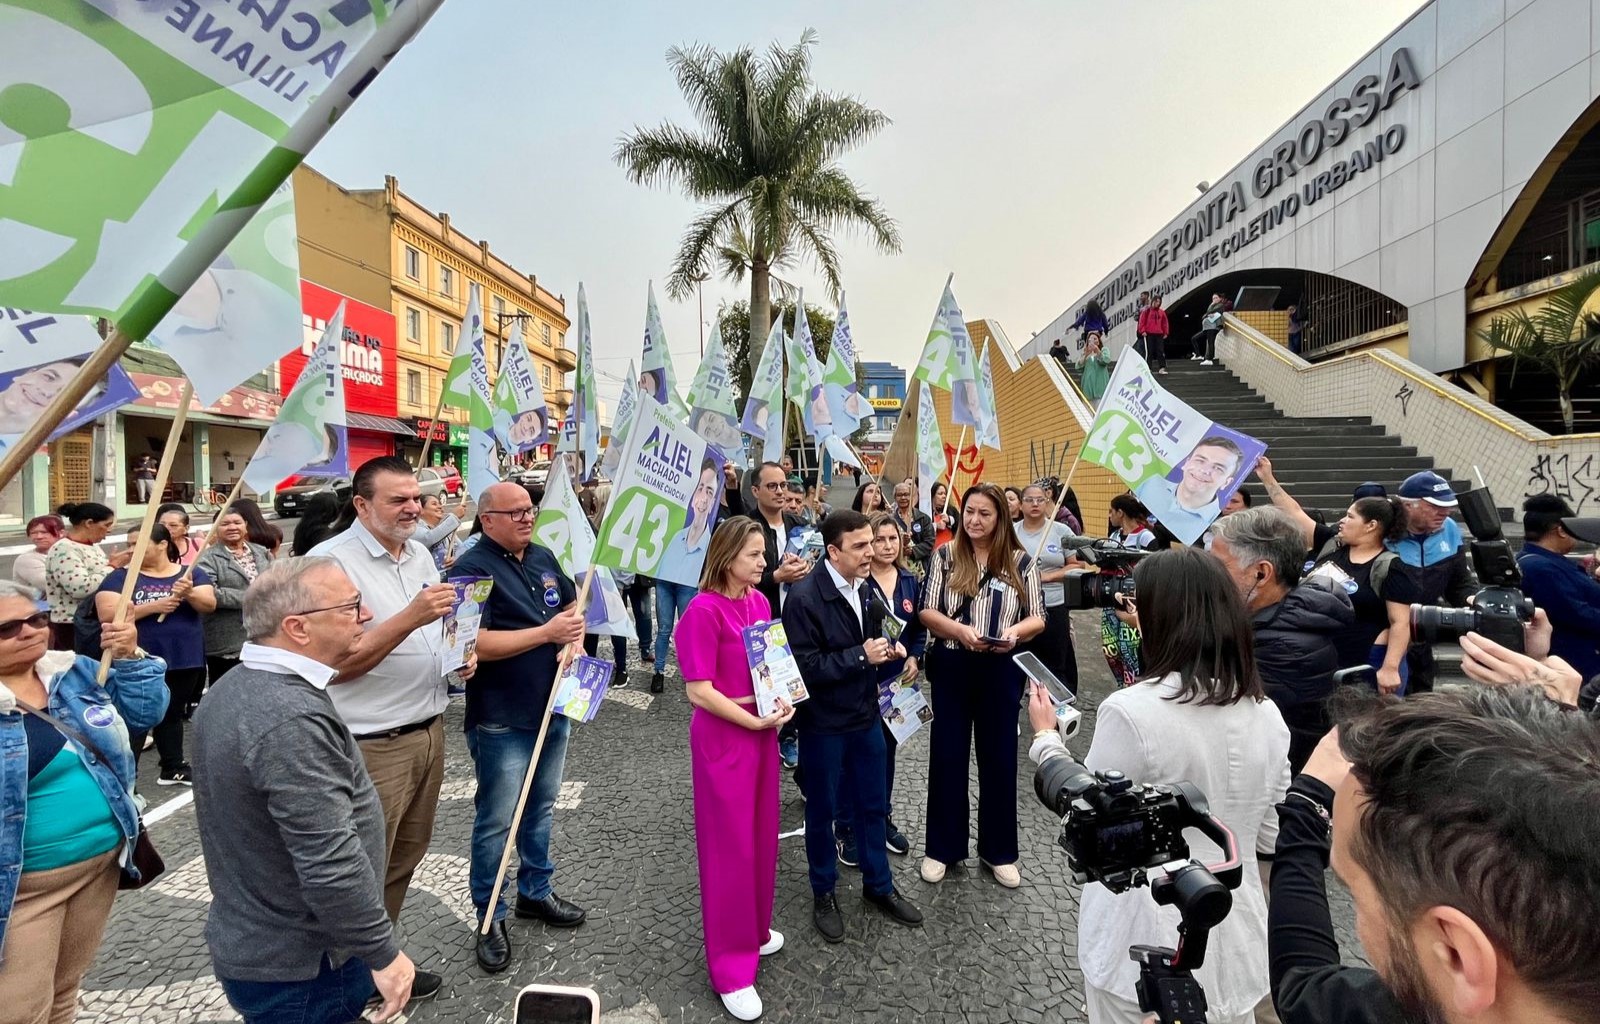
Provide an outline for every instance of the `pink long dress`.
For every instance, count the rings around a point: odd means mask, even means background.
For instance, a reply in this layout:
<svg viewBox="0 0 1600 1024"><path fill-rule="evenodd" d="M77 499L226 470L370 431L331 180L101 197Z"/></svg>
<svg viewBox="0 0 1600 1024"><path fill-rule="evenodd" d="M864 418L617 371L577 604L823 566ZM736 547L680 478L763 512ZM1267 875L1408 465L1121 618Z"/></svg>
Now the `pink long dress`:
<svg viewBox="0 0 1600 1024"><path fill-rule="evenodd" d="M692 714L690 733L695 827L707 960L712 988L721 995L754 985L759 964L759 948L769 940L774 898L779 820L779 774L776 730L750 731L697 707ZM675 628L679 665L686 681L711 681L718 692L733 699L753 696L753 687L740 631L743 627L772 618L767 598L753 588L744 599L733 599L711 592L700 592L690 602Z"/></svg>

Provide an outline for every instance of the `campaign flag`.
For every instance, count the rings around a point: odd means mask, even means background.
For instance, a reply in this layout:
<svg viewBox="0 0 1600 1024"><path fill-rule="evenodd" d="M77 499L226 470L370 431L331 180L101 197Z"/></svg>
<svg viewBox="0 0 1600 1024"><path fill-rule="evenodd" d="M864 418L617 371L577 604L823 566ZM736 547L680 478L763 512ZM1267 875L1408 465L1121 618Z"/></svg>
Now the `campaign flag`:
<svg viewBox="0 0 1600 1024"><path fill-rule="evenodd" d="M966 328L964 318L947 281L937 311L930 327L923 352L913 376L937 388L950 391L952 396L952 421L959 426L978 427L976 365L970 335Z"/></svg>
<svg viewBox="0 0 1600 1024"><path fill-rule="evenodd" d="M470 297L466 313L457 333L456 348L447 370L441 393L442 403L463 410L470 409L472 398L472 372L474 353L484 352L485 336L484 326L478 295L474 293Z"/></svg>
<svg viewBox="0 0 1600 1024"><path fill-rule="evenodd" d="M931 516L937 511L932 506L932 489L946 469L943 445L931 388L926 381L918 381L918 393L917 418L916 426L919 498L919 508Z"/></svg>
<svg viewBox="0 0 1600 1024"><path fill-rule="evenodd" d="M979 370L977 380L978 417L979 421L976 438L978 445L1000 450L1000 432L990 359L989 346L985 344L979 363Z"/></svg>
<svg viewBox="0 0 1600 1024"><path fill-rule="evenodd" d="M856 374L856 351L844 295L841 294L838 312L827 361L823 371L824 391L832 422L838 434L847 438L859 429L861 421L871 416L870 406L860 394Z"/></svg>
<svg viewBox="0 0 1600 1024"><path fill-rule="evenodd" d="M646 324L638 384L641 389L657 402L670 407L682 417L687 418L688 408L678 393L673 365L653 290L653 284L648 287Z"/></svg>
<svg viewBox="0 0 1600 1024"><path fill-rule="evenodd" d="M823 393L823 379L820 364L816 357L814 343L801 290L797 299L795 329L789 343L790 357L788 399L800 408L805 431L819 444L836 432Z"/></svg>
<svg viewBox="0 0 1600 1024"><path fill-rule="evenodd" d="M533 540L552 551L565 574L581 582L581 575L591 569L595 537L594 532L579 502L568 472L555 472L550 474L545 495L533 528ZM588 632L636 638L635 629L613 574L609 569L597 567L586 610L586 627Z"/></svg>
<svg viewBox="0 0 1600 1024"><path fill-rule="evenodd" d="M576 455L578 451L578 429L575 414L576 410L575 406L568 410L567 414L562 420L555 450L559 454L571 454Z"/></svg>
<svg viewBox="0 0 1600 1024"><path fill-rule="evenodd" d="M481 331L470 353L468 417L468 463L467 472L468 494L478 500L488 487L500 481L499 456L496 445L489 375Z"/></svg>
<svg viewBox="0 0 1600 1024"><path fill-rule="evenodd" d="M245 486L259 494L270 494L277 483L293 475L336 477L350 476L344 385L341 355L346 304L341 302L307 361L290 393L284 398L277 417L265 433L241 476Z"/></svg>
<svg viewBox="0 0 1600 1024"><path fill-rule="evenodd" d="M592 478L598 470L600 446L599 403L593 352L590 320L584 285L580 282L578 289L576 322L578 343L573 404L574 421L577 432L577 452L582 456L584 479Z"/></svg>
<svg viewBox="0 0 1600 1024"><path fill-rule="evenodd" d="M780 315L774 318L762 356L753 376L740 427L743 431L762 442L760 461L779 461L785 448L784 381L784 354L787 344Z"/></svg>
<svg viewBox="0 0 1600 1024"><path fill-rule="evenodd" d="M75 351L70 355L35 351L31 355L42 360L36 365L0 371L0 453L9 450L43 413L50 402L88 359L101 342L98 332L85 326L86 337L75 329L59 333L59 340L66 341L76 338ZM120 365L114 363L107 372L52 431L46 440L54 440L108 412L137 400L142 392ZM6 333L5 321L0 319L0 337ZM66 320L88 322L79 317L67 317ZM0 310L0 318L5 314L18 311Z"/></svg>
<svg viewBox="0 0 1600 1024"><path fill-rule="evenodd" d="M303 332L296 219L292 183L286 179L212 265L206 269L146 338L147 344L172 356L192 384L196 400L207 407L287 351L298 346Z"/></svg>
<svg viewBox="0 0 1600 1024"><path fill-rule="evenodd" d="M726 459L742 466L745 460L733 389L733 382L719 323L714 323L704 358L694 381L689 424L692 430L718 448Z"/></svg>
<svg viewBox="0 0 1600 1024"><path fill-rule="evenodd" d="M630 361L611 427L611 435L600 464L600 471L609 478L614 478L639 402L639 394L634 364Z"/></svg>
<svg viewBox="0 0 1600 1024"><path fill-rule="evenodd" d="M719 504L723 483L721 455L668 408L654 401L640 401L596 545L594 564L689 586L697 586Z"/></svg>
<svg viewBox="0 0 1600 1024"><path fill-rule="evenodd" d="M1198 412L1162 388L1143 359L1130 346L1119 358L1083 446L1082 459L1109 469L1122 479L1149 510L1152 517L1186 545L1196 543L1267 448L1261 441L1225 427Z"/></svg>
<svg viewBox="0 0 1600 1024"><path fill-rule="evenodd" d="M524 342L521 324L519 319L514 324L494 389L491 409L494 434L503 451L510 455L523 453L548 442L548 411L542 386L535 375L533 362Z"/></svg>
<svg viewBox="0 0 1600 1024"><path fill-rule="evenodd" d="M0 0L0 78L7 90L7 114L0 126L0 306L108 317L132 338L144 338L191 288L385 64L413 37L444 0L324 0L289 4L136 3L123 0ZM290 329L285 349L299 336Z"/></svg>
<svg viewBox="0 0 1600 1024"><path fill-rule="evenodd" d="M89 318L73 315L58 315L0 306L0 372L44 365L58 359L65 359L95 350L101 343L102 339Z"/></svg>

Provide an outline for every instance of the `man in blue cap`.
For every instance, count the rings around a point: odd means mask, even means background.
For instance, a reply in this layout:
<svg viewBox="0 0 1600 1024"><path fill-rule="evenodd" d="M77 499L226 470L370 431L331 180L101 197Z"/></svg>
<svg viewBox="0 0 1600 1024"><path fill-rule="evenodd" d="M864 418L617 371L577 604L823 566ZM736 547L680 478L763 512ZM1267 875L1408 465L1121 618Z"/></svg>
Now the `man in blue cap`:
<svg viewBox="0 0 1600 1024"><path fill-rule="evenodd" d="M1521 589L1549 618L1552 628L1551 653L1562 658L1588 681L1600 674L1600 585L1568 556L1579 542L1600 543L1600 519L1578 519L1569 504L1554 493L1529 496L1523 504L1524 547L1516 560L1523 576Z"/></svg>
<svg viewBox="0 0 1600 1024"><path fill-rule="evenodd" d="M1406 478L1397 492L1406 508L1408 521L1408 535L1400 540L1387 542L1387 546L1408 566L1418 594L1418 603L1463 606L1478 587L1470 565L1461 529L1448 515L1459 503L1448 482L1435 472L1421 471ZM1415 643L1408 654L1410 673L1409 692L1427 692L1433 689L1433 660L1431 646Z"/></svg>

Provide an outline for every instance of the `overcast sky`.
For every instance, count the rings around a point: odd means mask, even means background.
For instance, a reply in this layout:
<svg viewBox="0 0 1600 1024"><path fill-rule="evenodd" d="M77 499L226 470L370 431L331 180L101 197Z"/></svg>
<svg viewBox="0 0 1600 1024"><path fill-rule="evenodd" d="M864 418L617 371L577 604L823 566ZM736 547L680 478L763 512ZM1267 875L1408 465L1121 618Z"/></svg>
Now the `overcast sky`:
<svg viewBox="0 0 1600 1024"><path fill-rule="evenodd" d="M842 162L844 167L900 224L903 252L885 256L859 239L840 239L843 276L860 356L913 366L948 272L967 318L995 318L1019 347L1182 208L1200 180L1216 180L1420 6L1418 0L1033 0L824 1L787 5L705 0L694 5L608 2L548 4L520 0L450 0L311 155L310 163L348 188L373 188L394 173L403 190L567 298L570 314L580 279L588 290L603 397L610 408L629 359L639 354L648 281L655 280L681 388L692 379L701 342L697 304L667 302L659 288L694 206L672 190L631 185L612 158L618 138L634 126L693 122L663 60L669 46L703 42L721 49L795 42L807 26L819 31L813 74L821 89L852 94L889 116L893 124ZM713 280L703 290L708 321L720 303L748 297L748 286ZM827 304L820 277L808 264L793 274L811 301Z"/></svg>

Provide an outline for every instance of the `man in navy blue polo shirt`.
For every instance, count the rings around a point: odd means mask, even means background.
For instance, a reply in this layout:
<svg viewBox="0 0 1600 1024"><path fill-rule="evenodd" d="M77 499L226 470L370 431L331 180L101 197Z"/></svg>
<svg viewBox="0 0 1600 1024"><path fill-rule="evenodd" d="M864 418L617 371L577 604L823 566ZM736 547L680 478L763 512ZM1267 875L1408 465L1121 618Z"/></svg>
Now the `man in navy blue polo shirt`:
<svg viewBox="0 0 1600 1024"><path fill-rule="evenodd" d="M495 583L483 607L477 643L478 670L466 690L465 731L478 785L471 849L470 892L479 914L485 915L520 791L555 677L562 648L583 639L584 624L575 604L577 590L548 549L531 541L534 508L525 487L501 482L486 489L477 501L484 539L453 564L450 577L491 577ZM539 919L554 927L575 927L584 921L585 911L555 894L552 885L554 870L549 848L553 809L561 784L569 727L566 717L552 717L517 838L520 861L515 912L518 917ZM505 926L506 903L496 900L490 932L476 938L477 963L488 973L507 968L512 954Z"/></svg>
<svg viewBox="0 0 1600 1024"><path fill-rule="evenodd" d="M1562 658L1581 674L1586 683L1600 674L1600 584L1568 557L1578 541L1600 543L1600 519L1577 519L1573 510L1560 496L1549 494L1530 497L1523 503L1524 546L1517 560L1523 576L1522 588L1527 597L1546 612L1552 626L1551 653Z"/></svg>

